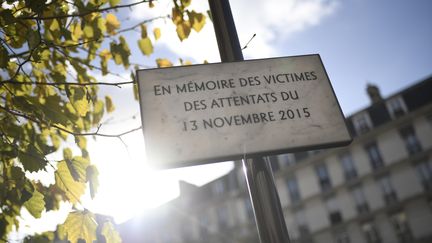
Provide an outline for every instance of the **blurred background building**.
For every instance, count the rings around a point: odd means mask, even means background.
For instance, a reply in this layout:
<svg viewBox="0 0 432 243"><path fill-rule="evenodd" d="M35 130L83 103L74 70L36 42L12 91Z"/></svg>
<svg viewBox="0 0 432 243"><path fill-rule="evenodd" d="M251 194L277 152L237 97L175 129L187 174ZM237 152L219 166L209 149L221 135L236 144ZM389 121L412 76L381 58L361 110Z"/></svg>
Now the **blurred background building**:
<svg viewBox="0 0 432 243"><path fill-rule="evenodd" d="M347 118L347 124L354 138L350 146L339 148L295 153L268 157L271 162L288 230L293 242L378 243L412 242L423 243L432 242L432 76L390 97L382 98L378 87L369 84L367 91L371 100L371 105ZM179 243L207 242L212 243L250 243L259 242L252 209L246 186L241 163L236 162L233 170L226 175L201 187L183 182L180 185L181 196L154 210L151 215L135 218L119 226L124 242Z"/></svg>

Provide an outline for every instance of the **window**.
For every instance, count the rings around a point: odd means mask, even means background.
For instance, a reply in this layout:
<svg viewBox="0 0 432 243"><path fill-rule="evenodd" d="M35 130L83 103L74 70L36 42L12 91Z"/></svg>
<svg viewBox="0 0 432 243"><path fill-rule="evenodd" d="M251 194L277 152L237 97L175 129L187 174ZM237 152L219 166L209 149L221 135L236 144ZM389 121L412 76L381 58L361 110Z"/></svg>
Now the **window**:
<svg viewBox="0 0 432 243"><path fill-rule="evenodd" d="M207 215L205 212L201 212L199 220L199 229L200 239L202 240L206 240L208 239L209 231L209 220Z"/></svg>
<svg viewBox="0 0 432 243"><path fill-rule="evenodd" d="M367 132L372 129L372 124L367 113L360 113L352 117L352 121L357 134L363 134Z"/></svg>
<svg viewBox="0 0 432 243"><path fill-rule="evenodd" d="M286 184L287 182L287 186L291 202L294 203L298 203L300 200L301 199L300 192L299 190L297 181L295 177L291 177L293 178L288 178Z"/></svg>
<svg viewBox="0 0 432 243"><path fill-rule="evenodd" d="M344 171L345 177L346 180L350 180L355 178L357 177L357 173L356 168L354 164L354 162L350 153L349 154L348 152L341 155L340 156L340 160L342 164L342 167Z"/></svg>
<svg viewBox="0 0 432 243"><path fill-rule="evenodd" d="M376 142L371 142L365 146L365 150L366 150L372 167L373 169L377 169L383 167L384 165L384 163L380 152Z"/></svg>
<svg viewBox="0 0 432 243"><path fill-rule="evenodd" d="M299 238L307 238L309 235L309 229L306 220L305 214L303 210L301 209L297 211L296 211L294 215L294 218L298 228L299 234Z"/></svg>
<svg viewBox="0 0 432 243"><path fill-rule="evenodd" d="M363 191L361 187L360 186L355 188L351 191L351 192L356 205L357 212L360 214L369 212L369 206Z"/></svg>
<svg viewBox="0 0 432 243"><path fill-rule="evenodd" d="M398 239L400 243L409 243L413 241L413 237L409 226L405 212L398 212L400 213L393 214L390 218L390 220L392 224Z"/></svg>
<svg viewBox="0 0 432 243"><path fill-rule="evenodd" d="M269 156L267 157L271 164L271 167L274 172L278 171L280 169L278 157L276 156Z"/></svg>
<svg viewBox="0 0 432 243"><path fill-rule="evenodd" d="M403 101L401 97L395 97L391 99L390 99L386 102L387 108L392 118L394 119L398 118L402 116L406 113L406 108Z"/></svg>
<svg viewBox="0 0 432 243"><path fill-rule="evenodd" d="M371 222L366 222L368 223L364 223L361 227L364 235L365 235L366 241L368 243L381 243L381 238L377 229L375 225Z"/></svg>
<svg viewBox="0 0 432 243"><path fill-rule="evenodd" d="M345 232L341 232L339 233L335 236L336 240L336 243L350 243L350 239L348 233L344 231Z"/></svg>
<svg viewBox="0 0 432 243"><path fill-rule="evenodd" d="M331 183L330 177L326 166L325 164L321 164L316 167L316 173L318 177L319 183L323 192L330 190L332 186Z"/></svg>
<svg viewBox="0 0 432 243"><path fill-rule="evenodd" d="M278 156L282 167L287 166L294 165L295 163L294 157L293 159L291 155L292 154L283 154Z"/></svg>
<svg viewBox="0 0 432 243"><path fill-rule="evenodd" d="M415 166L418 176L419 179L423 186L426 191L432 191L432 167L430 163L429 163L427 159L424 160L416 164Z"/></svg>
<svg viewBox="0 0 432 243"><path fill-rule="evenodd" d="M329 220L332 225L335 225L342 222L342 215L337 204L336 198L332 197L328 199L327 198L326 204L329 214Z"/></svg>
<svg viewBox="0 0 432 243"><path fill-rule="evenodd" d="M300 152L294 153L294 157L297 164L298 163L302 160L306 159L308 156L308 152L306 151L304 152Z"/></svg>
<svg viewBox="0 0 432 243"><path fill-rule="evenodd" d="M414 129L412 125L400 129L400 134L403 139L407 150L410 155L414 154L421 151L422 149L421 145L417 137Z"/></svg>
<svg viewBox="0 0 432 243"><path fill-rule="evenodd" d="M397 196L390 179L390 178L389 174L378 179L378 182L381 188L383 194L384 200L386 204L391 204L397 201Z"/></svg>

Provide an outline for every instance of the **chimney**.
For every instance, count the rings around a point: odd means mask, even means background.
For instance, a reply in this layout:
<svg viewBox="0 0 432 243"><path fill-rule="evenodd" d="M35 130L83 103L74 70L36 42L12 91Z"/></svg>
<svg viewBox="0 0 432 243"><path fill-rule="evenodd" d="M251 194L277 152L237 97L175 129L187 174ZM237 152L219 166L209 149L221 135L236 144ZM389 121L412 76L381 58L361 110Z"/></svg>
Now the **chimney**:
<svg viewBox="0 0 432 243"><path fill-rule="evenodd" d="M367 87L367 92L372 103L373 104L375 104L381 101L382 101L382 99L379 88L376 85L372 84L368 84Z"/></svg>

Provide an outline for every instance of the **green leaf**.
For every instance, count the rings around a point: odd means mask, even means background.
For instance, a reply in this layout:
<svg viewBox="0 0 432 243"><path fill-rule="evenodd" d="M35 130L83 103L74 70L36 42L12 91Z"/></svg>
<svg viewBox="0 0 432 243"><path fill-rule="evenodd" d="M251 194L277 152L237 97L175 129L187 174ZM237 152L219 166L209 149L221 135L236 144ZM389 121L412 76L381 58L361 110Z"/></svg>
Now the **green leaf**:
<svg viewBox="0 0 432 243"><path fill-rule="evenodd" d="M0 68L7 68L9 60L8 53L4 46L0 43Z"/></svg>
<svg viewBox="0 0 432 243"><path fill-rule="evenodd" d="M31 235L30 235L24 238L24 243L49 243L54 242L55 234L53 231L48 231L41 234Z"/></svg>
<svg viewBox="0 0 432 243"><path fill-rule="evenodd" d="M29 49L32 49L36 47L40 44L40 38L39 33L35 30L30 30L28 33L28 41Z"/></svg>
<svg viewBox="0 0 432 243"><path fill-rule="evenodd" d="M55 173L55 181L58 188L64 193L66 197L70 202L74 204L78 202L82 194L84 194L86 186L85 183L75 181L71 174L67 165L66 161L62 161L58 163L58 167L56 172Z"/></svg>
<svg viewBox="0 0 432 243"><path fill-rule="evenodd" d="M143 54L149 56L153 53L153 46L151 40L147 37L143 39L140 39L138 42L138 44L140 49Z"/></svg>
<svg viewBox="0 0 432 243"><path fill-rule="evenodd" d="M70 212L63 225L63 229L67 236L67 240L68 240L72 243L77 243L79 239L85 240L86 243L93 243L97 238L96 234L97 224L95 217L91 212L87 211L76 211L71 213Z"/></svg>
<svg viewBox="0 0 432 243"><path fill-rule="evenodd" d="M24 204L24 205L31 215L36 218L40 218L41 216L42 211L45 209L45 203L43 193L42 195L39 191L35 190L33 193L32 197L27 201Z"/></svg>
<svg viewBox="0 0 432 243"><path fill-rule="evenodd" d="M104 112L104 102L100 100L99 100L94 103L94 107L92 124L94 125L98 125L100 122L103 116Z"/></svg>
<svg viewBox="0 0 432 243"><path fill-rule="evenodd" d="M86 178L90 185L90 192L92 199L95 197L97 190L99 186L98 176L99 174L97 167L93 165L91 165L87 167L86 174Z"/></svg>
<svg viewBox="0 0 432 243"><path fill-rule="evenodd" d="M121 238L119 234L116 230L111 222L108 221L104 223L104 224L101 231L101 234L105 237L106 243L120 243L122 242Z"/></svg>
<svg viewBox="0 0 432 243"><path fill-rule="evenodd" d="M156 40L158 40L161 36L161 32L160 28L154 28L153 31L155 39Z"/></svg>
<svg viewBox="0 0 432 243"><path fill-rule="evenodd" d="M47 162L44 157L44 155L40 153L34 145L30 144L29 144L26 150L20 150L19 153L18 157L23 166L23 167L25 171L34 172L44 169L47 164Z"/></svg>
<svg viewBox="0 0 432 243"><path fill-rule="evenodd" d="M115 107L110 96L105 96L106 109L108 113L110 113L114 111L115 109Z"/></svg>
<svg viewBox="0 0 432 243"><path fill-rule="evenodd" d="M107 49L103 49L99 54L99 56L101 61L102 73L104 75L108 74L108 60L112 58L112 56L109 50Z"/></svg>
<svg viewBox="0 0 432 243"><path fill-rule="evenodd" d="M2 11L0 11L0 18L1 16L0 20L2 19L4 20L4 24L5 26L15 22L16 21L15 17L14 17L11 9L2 9Z"/></svg>
<svg viewBox="0 0 432 243"><path fill-rule="evenodd" d="M179 38L182 41L188 37L191 31L190 21L184 21L183 22L177 25L176 31Z"/></svg>
<svg viewBox="0 0 432 243"><path fill-rule="evenodd" d="M124 67L127 68L129 67L129 57L131 54L130 50L126 41L124 37L122 36L119 37L120 43L118 44L114 41L110 43L110 50L116 64L118 65L123 64Z"/></svg>

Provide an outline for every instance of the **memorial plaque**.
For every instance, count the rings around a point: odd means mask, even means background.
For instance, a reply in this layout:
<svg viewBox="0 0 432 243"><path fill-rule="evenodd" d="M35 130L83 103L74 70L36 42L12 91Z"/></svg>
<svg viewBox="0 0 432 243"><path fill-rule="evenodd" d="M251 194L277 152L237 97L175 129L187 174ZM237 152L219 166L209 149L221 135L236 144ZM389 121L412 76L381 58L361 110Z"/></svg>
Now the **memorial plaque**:
<svg viewBox="0 0 432 243"><path fill-rule="evenodd" d="M141 70L137 71L141 111L146 150L149 163L159 167L175 167L238 159L255 155L266 155L346 145L352 141L346 126L344 118L319 55L300 56L199 65Z"/></svg>

